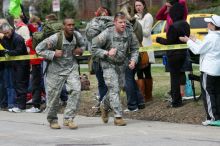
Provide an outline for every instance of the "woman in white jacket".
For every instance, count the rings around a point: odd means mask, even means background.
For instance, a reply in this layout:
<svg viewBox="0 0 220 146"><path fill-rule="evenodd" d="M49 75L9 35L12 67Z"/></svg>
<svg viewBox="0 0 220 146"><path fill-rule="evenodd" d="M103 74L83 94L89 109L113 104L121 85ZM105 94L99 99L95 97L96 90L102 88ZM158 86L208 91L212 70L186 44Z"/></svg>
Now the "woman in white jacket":
<svg viewBox="0 0 220 146"><path fill-rule="evenodd" d="M141 59L140 61L139 59L139 65L137 69L138 82L137 80L137 82L139 87L142 91L142 93L145 98L145 102L146 102L152 99L152 90L153 82L151 72L151 63L154 62L155 62L154 53L152 52L143 52L145 53L140 53ZM150 46L152 45L151 34L152 27L153 23L153 18L151 14L147 12L147 9L146 4L144 0L135 0L134 6L134 10L135 16L139 23L141 24L143 32L143 37L142 46L145 47Z"/></svg>
<svg viewBox="0 0 220 146"><path fill-rule="evenodd" d="M209 31L207 35L203 41L199 41L199 40L193 37L187 38L189 37L180 37L180 41L186 42L190 49L194 54L200 54L200 61L201 81L202 95L206 112L207 116L207 120L201 124L205 125L210 125L211 121L215 121L220 120L220 65L219 67L220 61L220 16L215 15L210 18L206 18L204 19L208 24L207 28L208 26Z"/></svg>

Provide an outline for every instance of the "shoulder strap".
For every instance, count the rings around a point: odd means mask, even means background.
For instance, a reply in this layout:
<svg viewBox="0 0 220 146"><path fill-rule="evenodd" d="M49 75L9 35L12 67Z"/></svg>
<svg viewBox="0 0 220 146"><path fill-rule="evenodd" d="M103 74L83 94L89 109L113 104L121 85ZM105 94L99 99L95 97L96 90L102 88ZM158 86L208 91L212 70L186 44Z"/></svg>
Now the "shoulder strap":
<svg viewBox="0 0 220 146"><path fill-rule="evenodd" d="M126 31L127 36L128 34L128 47L129 47L127 51L128 51L129 55L131 53L130 48L132 40L132 36L133 38L132 33L134 32L129 31L131 30L125 29Z"/></svg>
<svg viewBox="0 0 220 146"><path fill-rule="evenodd" d="M56 49L61 50L62 50L63 42L63 35L62 31L61 31L57 33L58 39L56 47Z"/></svg>
<svg viewBox="0 0 220 146"><path fill-rule="evenodd" d="M74 30L73 34L76 39L76 44L75 48L79 47L79 40L78 36Z"/></svg>
<svg viewBox="0 0 220 146"><path fill-rule="evenodd" d="M63 42L63 35L62 31L61 31L57 33L58 39L56 47L56 49L61 50L62 50ZM79 39L75 31L74 32L73 34L76 39L76 49L79 45Z"/></svg>

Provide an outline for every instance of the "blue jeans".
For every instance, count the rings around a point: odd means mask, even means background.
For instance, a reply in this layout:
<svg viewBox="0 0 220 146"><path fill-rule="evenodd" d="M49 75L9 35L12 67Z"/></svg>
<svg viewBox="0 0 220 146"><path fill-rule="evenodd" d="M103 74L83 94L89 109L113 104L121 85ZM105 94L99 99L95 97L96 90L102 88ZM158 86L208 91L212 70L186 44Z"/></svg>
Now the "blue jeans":
<svg viewBox="0 0 220 146"><path fill-rule="evenodd" d="M144 97L142 96L140 91L137 85L134 77L135 75L136 70L132 70L127 67L125 71L125 89L127 97L127 103L128 109L133 110L137 108L139 108L137 107L145 104L144 101Z"/></svg>
<svg viewBox="0 0 220 146"><path fill-rule="evenodd" d="M7 100L8 104L8 108L11 108L15 106L16 92L15 93L14 82L12 76L12 68L10 67L6 67L4 70L4 83L6 91L6 95L8 102Z"/></svg>
<svg viewBox="0 0 220 146"><path fill-rule="evenodd" d="M93 61L93 65L92 66L94 70L98 83L98 88L100 99L99 97L99 101L100 103L103 99L103 98L106 94L108 90L108 89L105 83L103 76L103 72L102 67L101 67L99 62Z"/></svg>
<svg viewBox="0 0 220 146"><path fill-rule="evenodd" d="M0 71L0 107L7 107L7 98L5 93L4 80L4 75L3 77L4 73L4 71L2 68Z"/></svg>

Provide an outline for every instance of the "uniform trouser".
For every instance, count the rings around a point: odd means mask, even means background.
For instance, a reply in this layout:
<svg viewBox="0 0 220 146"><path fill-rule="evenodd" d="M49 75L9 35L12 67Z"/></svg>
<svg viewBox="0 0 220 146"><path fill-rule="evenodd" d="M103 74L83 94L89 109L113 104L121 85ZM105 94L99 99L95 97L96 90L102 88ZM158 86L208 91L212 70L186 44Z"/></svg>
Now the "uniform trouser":
<svg viewBox="0 0 220 146"><path fill-rule="evenodd" d="M103 69L103 76L108 89L108 91L105 98L103 99L104 105L104 109L107 110L111 108L112 108L114 112L114 116L117 117L122 117L122 110L119 96L120 88L123 88L124 84L124 71L123 66L119 66L121 67L109 68L107 68Z"/></svg>
<svg viewBox="0 0 220 146"><path fill-rule="evenodd" d="M68 95L65 84L62 89L60 98L62 102L63 101L64 102L68 100L68 97L67 93Z"/></svg>
<svg viewBox="0 0 220 146"><path fill-rule="evenodd" d="M205 109L207 117L207 120L220 120L220 76L211 76L205 73L201 73L201 83L202 95Z"/></svg>
<svg viewBox="0 0 220 146"><path fill-rule="evenodd" d="M64 112L64 119L72 119L75 117L76 111L78 108L79 101L81 90L81 85L80 81L79 74L78 70L74 70L70 72L69 75L59 75L52 73L47 73L46 75L46 79L48 98L47 109L48 113L47 118L48 122L50 122L58 119L57 114L59 107L59 102L60 96L64 83L66 84L66 88L68 93L68 96L67 105Z"/></svg>
<svg viewBox="0 0 220 146"><path fill-rule="evenodd" d="M137 106L139 105L143 105L144 103L144 98L141 93L139 89L135 80L135 72L137 71L129 69L129 67L126 67L125 74L125 89L127 97L127 103L128 109L133 110L139 107Z"/></svg>
<svg viewBox="0 0 220 146"><path fill-rule="evenodd" d="M15 87L16 94L17 96L16 101L18 108L22 109L26 109L26 98L28 91L29 82L30 72L30 67L29 62L28 64L22 65L18 65L14 66L12 76L13 74L13 78Z"/></svg>
<svg viewBox="0 0 220 146"><path fill-rule="evenodd" d="M40 108L41 100L41 93L43 90L41 84L42 79L41 68L41 64L36 64L38 65L32 65L32 78L31 82L32 86L32 102L34 106L34 107L39 108Z"/></svg>

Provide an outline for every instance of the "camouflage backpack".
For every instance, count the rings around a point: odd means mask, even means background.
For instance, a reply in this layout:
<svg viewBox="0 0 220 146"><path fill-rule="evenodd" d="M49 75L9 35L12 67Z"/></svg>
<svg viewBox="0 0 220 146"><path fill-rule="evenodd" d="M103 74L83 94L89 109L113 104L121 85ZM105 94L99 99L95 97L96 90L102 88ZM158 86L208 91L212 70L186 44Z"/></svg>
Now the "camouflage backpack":
<svg viewBox="0 0 220 146"><path fill-rule="evenodd" d="M59 22L55 21L47 21L49 22L45 22L43 25L43 30L41 32L37 32L33 33L33 41L32 44L33 42L32 46L34 50L38 44L45 39L50 36L56 33L61 31L62 29L63 24Z"/></svg>
<svg viewBox="0 0 220 146"><path fill-rule="evenodd" d="M114 23L113 24L114 18L115 17L109 16L99 16L101 17L96 17L94 18L87 24L85 33L87 40L91 42L93 38L94 38L100 34L100 33L106 29L113 29ZM126 23L126 31L129 35L128 42L129 43L131 42L133 30L132 24L128 21ZM121 58L117 58L117 54L114 58L107 58L108 61L113 63L120 64L124 62ZM105 46L105 49L109 48L107 47L109 46ZM93 57L93 59L96 59L96 57ZM130 52L130 50L127 51ZM112 39L113 41L113 38Z"/></svg>
<svg viewBox="0 0 220 146"><path fill-rule="evenodd" d="M94 18L87 24L85 33L86 35L87 40L91 42L93 38L97 36L99 34L104 30L109 27L110 27L114 26L113 21L113 17L109 16L99 16L101 17L96 17Z"/></svg>
<svg viewBox="0 0 220 146"><path fill-rule="evenodd" d="M82 92L84 90L89 90L90 88L90 82L87 75L85 74L84 74L80 76L81 88Z"/></svg>

